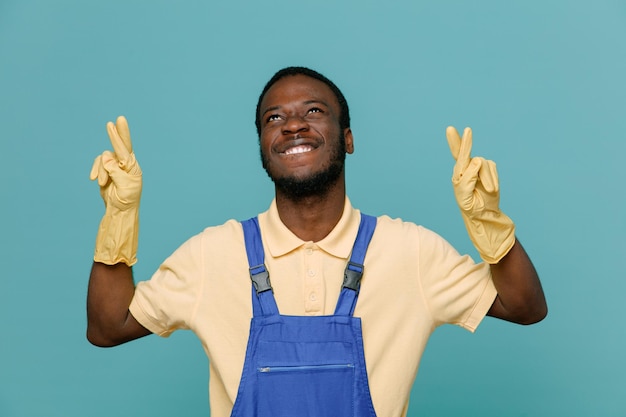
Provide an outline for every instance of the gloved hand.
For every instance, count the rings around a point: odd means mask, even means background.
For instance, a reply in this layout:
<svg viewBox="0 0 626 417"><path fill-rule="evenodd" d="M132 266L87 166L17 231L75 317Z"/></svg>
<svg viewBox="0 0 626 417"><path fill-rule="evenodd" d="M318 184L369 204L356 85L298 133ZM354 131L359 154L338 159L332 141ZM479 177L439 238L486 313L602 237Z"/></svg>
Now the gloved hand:
<svg viewBox="0 0 626 417"><path fill-rule="evenodd" d="M493 161L478 157L470 158L472 143L472 132L470 128L466 128L461 139L456 129L450 125L445 132L452 155L456 161L454 168L452 180L455 196L471 240L477 249L482 259L491 264L498 263L509 251L515 243L515 227L513 221L499 210L499 185L496 165Z"/></svg>
<svg viewBox="0 0 626 417"><path fill-rule="evenodd" d="M119 116L115 124L108 122L107 129L114 151L105 151L95 159L90 175L91 180L97 179L106 209L100 225L96 240L94 261L111 265L122 262L131 267L136 261L136 256L138 240L138 221L139 205L142 187L142 172L136 160L133 152L128 124L124 116Z"/></svg>

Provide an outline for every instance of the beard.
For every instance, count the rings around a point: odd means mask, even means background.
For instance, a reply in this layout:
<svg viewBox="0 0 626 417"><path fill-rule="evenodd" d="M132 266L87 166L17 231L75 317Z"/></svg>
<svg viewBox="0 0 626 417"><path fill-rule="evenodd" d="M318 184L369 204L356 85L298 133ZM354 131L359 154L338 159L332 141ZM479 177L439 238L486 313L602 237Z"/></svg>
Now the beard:
<svg viewBox="0 0 626 417"><path fill-rule="evenodd" d="M343 172L345 164L346 150L344 133L341 131L339 139L333 149L328 165L320 171L312 174L307 177L300 178L295 176L287 176L279 177L273 174L270 161L266 156L261 148L261 158L263 167L272 181L274 182L276 189L288 198L294 201L298 201L313 196L325 196L333 186L337 183Z"/></svg>

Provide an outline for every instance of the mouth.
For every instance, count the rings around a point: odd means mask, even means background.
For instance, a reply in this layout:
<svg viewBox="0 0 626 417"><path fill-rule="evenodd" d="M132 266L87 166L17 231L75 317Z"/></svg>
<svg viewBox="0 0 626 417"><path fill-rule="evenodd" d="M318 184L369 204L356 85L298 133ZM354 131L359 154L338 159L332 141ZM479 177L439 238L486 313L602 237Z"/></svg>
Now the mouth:
<svg viewBox="0 0 626 417"><path fill-rule="evenodd" d="M284 143L276 149L276 152L282 155L288 156L293 155L298 155L303 154L314 151L316 149L322 144L312 139L306 139L298 138Z"/></svg>
<svg viewBox="0 0 626 417"><path fill-rule="evenodd" d="M301 145L293 147L287 149L281 154L285 155L289 155L300 154L312 151L314 149L312 146L308 145Z"/></svg>

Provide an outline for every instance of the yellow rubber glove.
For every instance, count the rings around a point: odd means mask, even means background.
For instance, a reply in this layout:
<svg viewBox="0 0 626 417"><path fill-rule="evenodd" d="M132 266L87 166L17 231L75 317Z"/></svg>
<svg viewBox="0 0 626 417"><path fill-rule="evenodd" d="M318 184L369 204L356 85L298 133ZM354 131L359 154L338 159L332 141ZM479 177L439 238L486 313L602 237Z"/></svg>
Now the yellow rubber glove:
<svg viewBox="0 0 626 417"><path fill-rule="evenodd" d="M139 205L142 187L142 172L136 160L133 152L128 124L124 116L119 116L115 124L107 122L107 130L114 152L105 151L95 159L90 175L91 180L97 179L106 209L100 225L96 240L94 261L112 265L122 262L130 266L136 263L136 257L139 225L138 221Z"/></svg>
<svg viewBox="0 0 626 417"><path fill-rule="evenodd" d="M484 261L491 264L498 263L509 251L515 243L515 227L513 221L499 210L499 185L496 165L493 161L478 157L471 158L472 132L470 128L465 128L462 140L456 129L451 126L446 129L446 134L449 146L456 163L454 167L452 180L455 196L470 238Z"/></svg>

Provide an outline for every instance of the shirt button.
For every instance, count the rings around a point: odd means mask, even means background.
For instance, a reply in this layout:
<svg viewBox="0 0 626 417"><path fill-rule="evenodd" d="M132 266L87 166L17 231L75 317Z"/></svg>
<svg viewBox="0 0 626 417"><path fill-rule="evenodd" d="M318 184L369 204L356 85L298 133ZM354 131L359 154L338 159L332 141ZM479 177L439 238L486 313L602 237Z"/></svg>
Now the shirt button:
<svg viewBox="0 0 626 417"><path fill-rule="evenodd" d="M306 254L308 255L312 255L313 253L313 249L309 248L307 249L306 250Z"/></svg>
<svg viewBox="0 0 626 417"><path fill-rule="evenodd" d="M311 293L309 298L310 298L311 301L316 301L317 299L317 297L315 293Z"/></svg>
<svg viewBox="0 0 626 417"><path fill-rule="evenodd" d="M313 270L308 270L308 276L312 277L316 275L316 272Z"/></svg>

